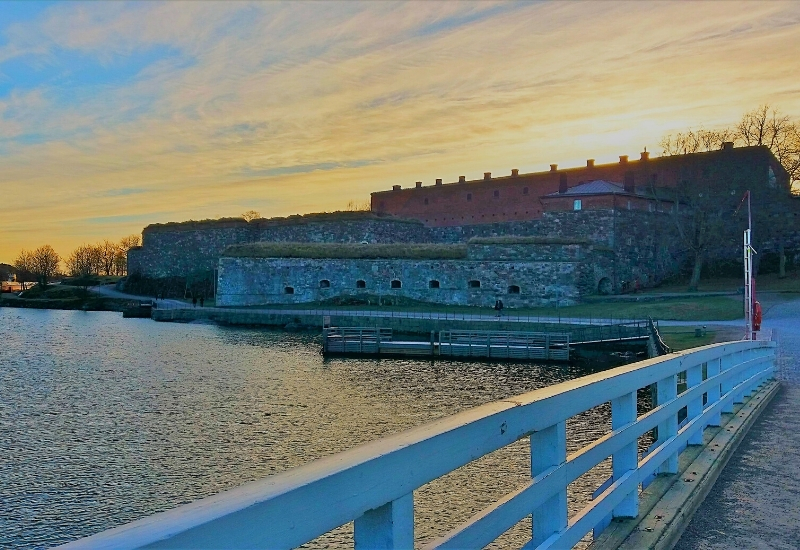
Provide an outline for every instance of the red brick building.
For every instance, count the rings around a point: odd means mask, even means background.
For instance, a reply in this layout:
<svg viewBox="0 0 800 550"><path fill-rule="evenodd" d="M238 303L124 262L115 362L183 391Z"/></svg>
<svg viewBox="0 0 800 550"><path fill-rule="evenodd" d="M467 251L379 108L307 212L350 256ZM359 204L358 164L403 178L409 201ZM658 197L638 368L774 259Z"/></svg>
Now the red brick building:
<svg viewBox="0 0 800 550"><path fill-rule="evenodd" d="M726 143L723 149L717 151L650 158L649 153L643 152L637 161L622 155L617 163L597 165L592 158L582 167L560 169L554 163L549 171L523 174L513 169L511 175L495 177L486 172L483 179L467 181L462 175L458 182L444 183L438 178L435 184L426 186L419 182L412 188L406 190L396 185L392 190L371 193L371 208L373 212L391 214L399 217L419 220L431 227L455 226L539 219L545 211L574 209L576 200L581 200L581 209L604 209L611 208L649 210L659 208L653 197L665 195L658 190L677 188L681 182L711 180L742 189L757 189L763 186L789 187L788 175L766 146L734 148L732 143ZM608 184L594 189L585 185L599 181ZM580 198L574 195L578 186L583 186Z"/></svg>

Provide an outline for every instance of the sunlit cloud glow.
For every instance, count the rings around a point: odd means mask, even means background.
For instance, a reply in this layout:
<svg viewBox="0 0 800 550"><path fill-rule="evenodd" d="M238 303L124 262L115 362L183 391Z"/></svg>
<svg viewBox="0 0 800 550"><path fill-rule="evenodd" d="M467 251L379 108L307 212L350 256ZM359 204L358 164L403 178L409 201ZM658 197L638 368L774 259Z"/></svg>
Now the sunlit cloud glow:
<svg viewBox="0 0 800 550"><path fill-rule="evenodd" d="M582 165L587 157L602 162L656 148L664 132L734 124L744 112L766 102L797 118L800 114L800 55L800 4L793 2L541 2L537 3L447 2L259 2L88 3L0 3L0 90L0 261L12 261L19 249L49 243L64 255L78 244L140 231L148 223L233 216L254 208L266 216L343 209L349 200L365 201L371 192L419 180L476 178L486 171L502 174L546 169L548 164Z"/></svg>

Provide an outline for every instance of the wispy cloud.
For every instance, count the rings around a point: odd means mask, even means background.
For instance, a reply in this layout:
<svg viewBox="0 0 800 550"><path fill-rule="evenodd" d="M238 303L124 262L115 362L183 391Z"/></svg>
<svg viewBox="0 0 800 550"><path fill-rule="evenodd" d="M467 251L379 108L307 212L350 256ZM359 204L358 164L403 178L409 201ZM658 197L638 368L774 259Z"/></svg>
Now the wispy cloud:
<svg viewBox="0 0 800 550"><path fill-rule="evenodd" d="M96 3L45 4L0 23L0 184L5 192L0 207L0 233L25 228L0 242L0 259L12 257L20 247L46 242L68 249L102 232L112 238L136 231L149 222L236 215L253 207L266 216L335 209L393 184L494 172L541 169L551 162L583 163L585 158L610 159L656 145L663 133L691 126L728 124L759 103L772 102L791 115L800 115L796 45L800 40L800 5L792 2L727 3L681 3L299 2L236 2Z"/></svg>

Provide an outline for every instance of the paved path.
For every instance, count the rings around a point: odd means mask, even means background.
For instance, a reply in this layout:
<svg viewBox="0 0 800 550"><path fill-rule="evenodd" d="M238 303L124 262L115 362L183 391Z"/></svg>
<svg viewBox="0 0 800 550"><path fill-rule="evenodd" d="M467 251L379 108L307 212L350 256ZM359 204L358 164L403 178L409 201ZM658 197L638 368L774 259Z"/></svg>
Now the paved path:
<svg viewBox="0 0 800 550"><path fill-rule="evenodd" d="M269 307L227 307L218 309L225 311L240 311L250 313L298 315L308 314L353 317L401 318L482 321L494 321L528 323L560 323L574 325L600 325L634 323L643 321L647 319L564 317L521 316L508 312L499 317L493 313L472 313L440 311L421 312L386 309L381 310L367 309L281 308ZM129 294L118 291L109 285L91 287L90 290L108 297L135 300L152 301L154 297ZM729 326L744 326L743 320L725 321L666 321L660 320L658 325L669 326L695 326L706 325ZM192 305L184 301L172 299L158 300L158 307L163 309L178 308L193 309ZM212 306L207 306L203 309L217 309Z"/></svg>
<svg viewBox="0 0 800 550"><path fill-rule="evenodd" d="M779 377L784 382L781 390L747 435L697 512L675 550L709 550L751 548L756 549L800 549L800 300L774 306L768 313L764 325L777 330L779 345Z"/></svg>
<svg viewBox="0 0 800 550"><path fill-rule="evenodd" d="M135 300L150 302L155 299L151 296L144 296L124 293L115 289L113 285L100 285L91 287L90 286L89 290L107 297L112 298ZM172 307L187 307L186 303L178 300L170 299L164 299L162 300L158 300L158 305L163 304Z"/></svg>

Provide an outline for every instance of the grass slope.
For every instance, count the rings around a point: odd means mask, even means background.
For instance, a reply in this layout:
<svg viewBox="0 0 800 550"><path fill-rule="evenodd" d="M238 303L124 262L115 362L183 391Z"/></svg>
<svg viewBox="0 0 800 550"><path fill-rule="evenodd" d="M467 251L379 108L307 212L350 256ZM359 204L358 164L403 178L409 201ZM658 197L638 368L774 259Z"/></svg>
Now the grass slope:
<svg viewBox="0 0 800 550"><path fill-rule="evenodd" d="M281 242L261 242L235 245L227 247L221 256L226 257L279 258L348 259L426 259L430 260L447 259L463 259L467 257L467 249L465 245L415 244L365 244L343 243L303 243Z"/></svg>

